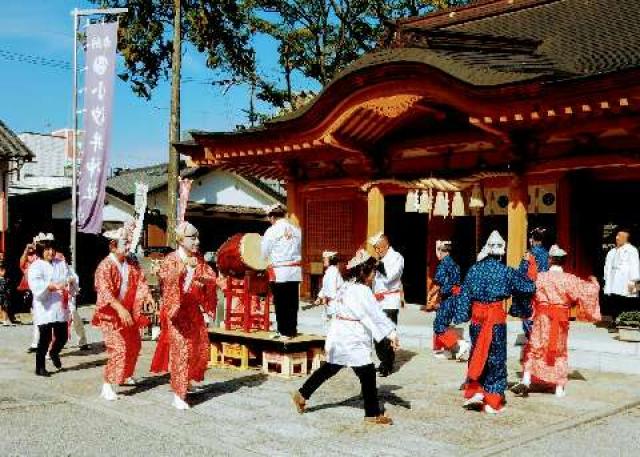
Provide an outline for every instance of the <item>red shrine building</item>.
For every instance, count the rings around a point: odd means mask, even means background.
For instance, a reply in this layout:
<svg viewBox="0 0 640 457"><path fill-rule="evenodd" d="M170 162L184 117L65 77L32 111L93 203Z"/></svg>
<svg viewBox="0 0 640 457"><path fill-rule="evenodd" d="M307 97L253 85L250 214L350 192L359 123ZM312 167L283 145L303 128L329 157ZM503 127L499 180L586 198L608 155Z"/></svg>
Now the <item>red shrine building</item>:
<svg viewBox="0 0 640 457"><path fill-rule="evenodd" d="M177 146L197 164L286 182L289 214L303 227L304 294L310 292L315 274L321 274L321 252L328 248L349 256L373 233L384 230L405 258L405 299L424 303L427 279L435 269L435 240L448 238L455 243L454 257L467 268L491 230L498 229L508 241L507 263L516 266L526 250L528 228L545 225L559 244L570 252L570 269L580 274L601 273L611 228L622 223L637 231L640 223L640 2L632 0L490 0L453 10L401 20L391 26L377 49L352 63L303 108L256 129L229 133L193 131L191 140Z"/></svg>

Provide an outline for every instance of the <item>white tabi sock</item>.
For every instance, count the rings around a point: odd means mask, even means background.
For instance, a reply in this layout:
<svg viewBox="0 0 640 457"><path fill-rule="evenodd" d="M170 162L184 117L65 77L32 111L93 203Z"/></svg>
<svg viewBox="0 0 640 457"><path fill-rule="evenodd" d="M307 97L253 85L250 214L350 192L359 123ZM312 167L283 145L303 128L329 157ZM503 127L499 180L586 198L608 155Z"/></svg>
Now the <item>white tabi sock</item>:
<svg viewBox="0 0 640 457"><path fill-rule="evenodd" d="M566 396L566 392L563 385L556 385L555 393L556 397L564 397Z"/></svg>
<svg viewBox="0 0 640 457"><path fill-rule="evenodd" d="M523 374L522 380L522 384L527 386L528 387L530 386L531 382L531 373L526 371Z"/></svg>
<svg viewBox="0 0 640 457"><path fill-rule="evenodd" d="M116 393L112 384L108 383L104 383L102 389L100 396L102 398L108 401L113 401L118 399L119 397Z"/></svg>
<svg viewBox="0 0 640 457"><path fill-rule="evenodd" d="M186 410L190 409L190 407L188 403L187 403L183 400L176 394L174 394L173 405L176 409L182 410Z"/></svg>

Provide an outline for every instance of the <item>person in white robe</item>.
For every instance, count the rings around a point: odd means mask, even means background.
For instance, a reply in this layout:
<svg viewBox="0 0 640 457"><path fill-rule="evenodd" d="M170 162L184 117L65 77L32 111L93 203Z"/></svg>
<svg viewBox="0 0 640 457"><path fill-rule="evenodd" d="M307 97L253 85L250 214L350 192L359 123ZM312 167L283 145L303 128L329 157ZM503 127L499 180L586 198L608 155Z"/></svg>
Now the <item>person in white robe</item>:
<svg viewBox="0 0 640 457"><path fill-rule="evenodd" d="M381 232L369 238L368 242L374 249L378 260L373 287L374 293L379 305L387 316L397 325L399 312L401 306L403 289L402 282L402 276L404 268L404 258L400 253L394 250L385 234ZM380 364L378 368L380 375L384 377L389 375L393 372L395 360L395 353L386 339L376 344L376 351Z"/></svg>
<svg viewBox="0 0 640 457"><path fill-rule="evenodd" d="M621 312L636 309L638 306L638 294L637 285L640 280L640 262L638 249L629 242L630 236L629 230L622 228L617 231L615 240L616 246L609 251L606 257L604 269L604 290L607 306L607 314L609 314L615 319Z"/></svg>
<svg viewBox="0 0 640 457"><path fill-rule="evenodd" d="M338 291L342 286L344 282L342 275L338 267L338 253L334 251L324 251L322 255L325 269L322 281L322 286L318 294L317 304L324 305L323 312L325 321L330 320L335 313L335 301Z"/></svg>
<svg viewBox="0 0 640 457"><path fill-rule="evenodd" d="M325 343L326 362L308 378L302 387L293 394L293 401L299 413L304 413L308 399L323 383L335 375L344 367L351 367L360 380L365 412L365 422L380 425L392 425L392 419L383 413L378 400L375 368L372 360L373 340L377 342L388 339L395 350L400 346L394 324L381 310L371 289L376 264L366 251L360 249L347 265L349 279L339 290L335 303L335 317L332 319Z"/></svg>
<svg viewBox="0 0 640 457"><path fill-rule="evenodd" d="M261 256L268 261L268 271L275 310L277 326L277 332L273 337L287 340L297 335L297 327L299 304L299 285L302 280L301 255L301 230L286 219L286 209L280 205L276 204L266 209L267 216L271 226L265 231L261 244Z"/></svg>
<svg viewBox="0 0 640 457"><path fill-rule="evenodd" d="M41 240L36 245L36 253L38 257L28 269L28 280L29 288L33 294L33 305L34 325L37 325L39 332L39 340L36 355L36 376L50 376L45 366L46 356L48 351L52 363L60 371L62 367L59 355L68 338L68 328L67 323L70 316L69 303L71 299L77 292L75 280L68 267L66 261L56 257L56 253L51 240Z"/></svg>

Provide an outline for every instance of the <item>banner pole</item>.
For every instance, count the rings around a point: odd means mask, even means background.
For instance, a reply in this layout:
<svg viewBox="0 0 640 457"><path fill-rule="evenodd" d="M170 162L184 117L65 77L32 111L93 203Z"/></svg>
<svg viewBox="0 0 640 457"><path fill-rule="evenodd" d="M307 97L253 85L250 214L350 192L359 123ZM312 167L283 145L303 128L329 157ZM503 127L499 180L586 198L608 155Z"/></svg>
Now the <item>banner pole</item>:
<svg viewBox="0 0 640 457"><path fill-rule="evenodd" d="M77 50L78 40L78 24L79 18L77 8L73 10L73 28L74 32L73 49L73 72L72 95L72 124L73 128L72 147L72 180L71 189L72 199L70 237L71 264L74 269L77 269L77 176L78 172L77 167L78 131L78 99L77 95L78 87L78 75L77 68L78 54Z"/></svg>

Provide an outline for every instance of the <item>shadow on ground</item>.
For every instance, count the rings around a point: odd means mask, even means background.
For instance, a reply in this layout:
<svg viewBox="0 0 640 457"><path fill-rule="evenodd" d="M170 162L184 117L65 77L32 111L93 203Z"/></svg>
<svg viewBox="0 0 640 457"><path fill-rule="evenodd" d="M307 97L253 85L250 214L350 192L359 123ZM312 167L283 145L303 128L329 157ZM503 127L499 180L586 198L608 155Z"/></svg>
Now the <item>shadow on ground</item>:
<svg viewBox="0 0 640 457"><path fill-rule="evenodd" d="M200 404L222 395L233 393L244 387L257 387L264 383L269 377L268 375L260 373L241 377L221 382L214 382L200 387L196 393L189 394L189 403L193 406Z"/></svg>
<svg viewBox="0 0 640 457"><path fill-rule="evenodd" d="M393 392L402 389L402 387L397 385L381 385L378 389L378 398L382 408L384 411L384 405L389 404L402 407L406 409L411 409L411 403ZM310 412L346 406L361 409L363 408L362 395L355 395L339 402L327 403L306 408L305 412Z"/></svg>

